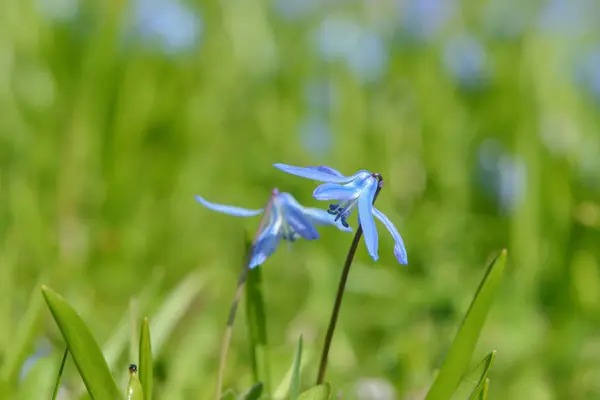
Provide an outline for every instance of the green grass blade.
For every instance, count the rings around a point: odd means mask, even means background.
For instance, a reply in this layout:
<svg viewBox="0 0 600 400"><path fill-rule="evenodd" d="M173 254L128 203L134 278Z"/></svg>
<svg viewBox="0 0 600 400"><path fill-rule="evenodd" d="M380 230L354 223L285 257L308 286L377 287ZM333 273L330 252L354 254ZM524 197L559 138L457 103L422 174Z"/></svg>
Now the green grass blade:
<svg viewBox="0 0 600 400"><path fill-rule="evenodd" d="M65 349L61 362L55 382L54 387L52 398L52 400L56 400L58 394L63 373L67 358L68 354L68 348L65 348Z"/></svg>
<svg viewBox="0 0 600 400"><path fill-rule="evenodd" d="M326 400L330 399L331 393L331 387L329 383L324 383L324 384L316 386L302 393L298 398L298 400Z"/></svg>
<svg viewBox="0 0 600 400"><path fill-rule="evenodd" d="M465 318L455 338L440 370L427 395L425 400L446 400L451 398L468 366L485 320L499 286L504 268L506 257L506 250L503 250L499 256L490 264L472 302Z"/></svg>
<svg viewBox="0 0 600 400"><path fill-rule="evenodd" d="M151 347L151 341L148 318L144 318L140 334L139 345L139 376L142 386L144 389L145 399L148 400L152 399L153 381L153 359Z"/></svg>
<svg viewBox="0 0 600 400"><path fill-rule="evenodd" d="M489 378L486 378L484 382L481 390L479 393L478 400L486 400L487 398L489 386Z"/></svg>
<svg viewBox="0 0 600 400"><path fill-rule="evenodd" d="M476 400L485 382L491 367L495 359L496 351L492 351L485 357L469 372L463 377L458 388L453 394L452 398L458 400L463 400L467 399L472 400Z"/></svg>
<svg viewBox="0 0 600 400"><path fill-rule="evenodd" d="M266 323L266 315L263 295L262 292L262 283L261 268L254 268L248 272L246 286L246 313L249 335L251 362L254 381L263 381L267 393L269 393L270 384L270 371L268 359L268 343Z"/></svg>
<svg viewBox="0 0 600 400"><path fill-rule="evenodd" d="M139 379L137 373L137 367L132 364L129 369L129 381L127 389L127 400L144 400L144 393Z"/></svg>
<svg viewBox="0 0 600 400"><path fill-rule="evenodd" d="M295 364L292 363L283 378L280 382L275 391L272 398L276 399L280 399L287 398L289 391L293 375L294 375ZM300 367L301 372L311 359L314 353L310 349L310 347L303 351L303 354Z"/></svg>
<svg viewBox="0 0 600 400"><path fill-rule="evenodd" d="M260 399L263 391L264 386L262 382L258 382L249 389L245 394L241 396L241 399L246 400L256 400Z"/></svg>
<svg viewBox="0 0 600 400"><path fill-rule="evenodd" d="M303 340L302 335L300 335L298 341L294 358L293 365L293 371L291 380L290 385L290 400L296 400L300 393L300 374L301 370L302 354Z"/></svg>
<svg viewBox="0 0 600 400"><path fill-rule="evenodd" d="M191 273L173 290L157 312L153 316L151 325L152 339L152 348L155 356L159 355L165 342L187 311L196 297L203 287L204 282L199 277L197 273Z"/></svg>
<svg viewBox="0 0 600 400"><path fill-rule="evenodd" d="M42 285L42 292L48 306L64 338L77 368L91 397L97 400L111 400L123 398L118 388L100 349L84 322L74 309L59 295L47 287Z"/></svg>
<svg viewBox="0 0 600 400"><path fill-rule="evenodd" d="M29 299L28 306L24 314L20 319L12 345L9 348L5 358L2 361L2 365L0 369L0 380L10 384L15 384L18 379L20 370L34 344L36 335L44 309L44 304L37 290L33 290Z"/></svg>

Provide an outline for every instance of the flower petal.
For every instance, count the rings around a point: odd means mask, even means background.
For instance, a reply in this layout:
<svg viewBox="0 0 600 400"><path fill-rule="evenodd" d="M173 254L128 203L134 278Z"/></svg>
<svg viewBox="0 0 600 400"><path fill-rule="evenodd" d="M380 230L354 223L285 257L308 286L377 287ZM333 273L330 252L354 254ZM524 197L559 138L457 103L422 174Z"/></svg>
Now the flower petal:
<svg viewBox="0 0 600 400"><path fill-rule="evenodd" d="M315 166L317 167L312 167L314 168L321 171L340 177L344 177L345 176L338 171L330 167L324 166Z"/></svg>
<svg viewBox="0 0 600 400"><path fill-rule="evenodd" d="M284 218L285 222L291 227L293 231L297 233L305 239L310 240L315 240L319 238L319 234L309 217L305 215L303 209L291 203L285 203L283 206Z"/></svg>
<svg viewBox="0 0 600 400"><path fill-rule="evenodd" d="M352 177L346 177L333 169L328 167L322 166L299 167L280 163L277 163L273 166L287 173L298 176L318 181L336 183L344 183L350 181Z"/></svg>
<svg viewBox="0 0 600 400"><path fill-rule="evenodd" d="M209 202L199 195L195 195L196 200L206 207L214 211L215 211L235 216L244 217L249 217L259 215L263 212L263 209L256 210L252 210L238 207L218 204Z"/></svg>
<svg viewBox="0 0 600 400"><path fill-rule="evenodd" d="M350 227L346 227L342 225L340 218L336 221L334 216L330 214L327 211L320 209L304 207L304 214L310 218L314 225L333 225L342 231L351 232L354 230Z"/></svg>
<svg viewBox="0 0 600 400"><path fill-rule="evenodd" d="M374 197L377 190L378 184L378 180L368 181L368 186L364 188L358 199L359 222L362 227L366 245L368 252L375 262L378 260L378 234L372 213L374 209L373 204Z"/></svg>
<svg viewBox="0 0 600 400"><path fill-rule="evenodd" d="M396 257L400 264L407 265L408 263L406 249L403 240L400 235L395 226L382 212L375 208L373 208L373 215L381 221L385 226L388 230L392 236L395 242L394 251Z"/></svg>
<svg viewBox="0 0 600 400"><path fill-rule="evenodd" d="M325 183L320 185L315 189L313 193L313 197L318 200L334 200L339 201L348 200L357 196L360 192L355 187L351 185L347 186L334 183Z"/></svg>
<svg viewBox="0 0 600 400"><path fill-rule="evenodd" d="M278 229L275 225L271 224L262 231L255 244L252 257L249 264L249 268L251 269L263 264L269 256L271 256L275 251L280 241L280 237Z"/></svg>

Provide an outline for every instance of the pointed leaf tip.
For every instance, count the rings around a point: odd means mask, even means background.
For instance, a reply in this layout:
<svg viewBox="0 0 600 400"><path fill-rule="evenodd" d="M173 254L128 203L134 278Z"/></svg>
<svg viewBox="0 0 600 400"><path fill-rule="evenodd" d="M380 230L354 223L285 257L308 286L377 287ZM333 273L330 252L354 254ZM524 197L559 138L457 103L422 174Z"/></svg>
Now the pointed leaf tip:
<svg viewBox="0 0 600 400"><path fill-rule="evenodd" d="M488 266L465 317L458 331L439 372L425 398L427 400L449 399L458 387L461 379L467 368L489 311L493 303L494 298L499 288L506 260L506 249L503 249L498 256Z"/></svg>
<svg viewBox="0 0 600 400"><path fill-rule="evenodd" d="M70 353L74 362L91 397L98 399L121 399L121 393L116 384L99 346L84 321L63 297L48 287L44 287L42 291L46 302L67 344Z"/></svg>

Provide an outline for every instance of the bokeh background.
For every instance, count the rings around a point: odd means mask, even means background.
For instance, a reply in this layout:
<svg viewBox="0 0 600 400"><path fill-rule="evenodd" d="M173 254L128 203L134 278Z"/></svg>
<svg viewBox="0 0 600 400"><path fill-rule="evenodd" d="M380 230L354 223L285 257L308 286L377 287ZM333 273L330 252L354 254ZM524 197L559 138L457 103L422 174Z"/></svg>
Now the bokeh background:
<svg viewBox="0 0 600 400"><path fill-rule="evenodd" d="M158 399L207 399L213 392L219 344L243 257L244 237L257 227L258 219L239 219L211 212L193 201L196 193L212 201L252 208L262 208L273 186L292 193L306 206L327 207L310 196L316 183L283 174L271 164L329 165L349 175L362 168L383 173L386 184L377 204L398 226L408 248L409 266L398 266L393 256L393 241L380 225L380 260L374 264L362 245L351 274L331 356L328 378L346 399L418 399L429 386L476 289L489 257L506 246L509 256L507 275L483 332L473 362L495 349L499 352L491 372L490 399L595 399L600 397L600 23L600 2L592 0L509 1L407 0L146 0L85 2L81 0L9 0L1 3L0 24L0 374L6 398L48 399L64 345L38 290L44 282L68 298L88 323L123 386L134 354L127 348L135 315L150 315L158 362L155 372ZM352 236L331 228L321 228L322 240L283 246L262 267L273 388L289 368L298 334L304 335L307 362L304 378L312 384L338 277ZM252 383L248 352L248 330L242 306L236 323L226 382L238 392ZM62 398L75 398L82 385L71 361L67 366Z"/></svg>

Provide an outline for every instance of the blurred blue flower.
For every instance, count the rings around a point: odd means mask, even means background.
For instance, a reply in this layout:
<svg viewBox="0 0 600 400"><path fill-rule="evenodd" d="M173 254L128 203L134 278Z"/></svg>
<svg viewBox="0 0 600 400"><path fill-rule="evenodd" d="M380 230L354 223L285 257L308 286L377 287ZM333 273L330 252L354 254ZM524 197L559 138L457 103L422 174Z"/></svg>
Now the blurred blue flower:
<svg viewBox="0 0 600 400"><path fill-rule="evenodd" d="M496 39L513 39L522 34L527 24L530 15L527 4L513 0L490 0L486 5L483 18L486 32Z"/></svg>
<svg viewBox="0 0 600 400"><path fill-rule="evenodd" d="M321 118L311 115L308 119L301 124L299 131L301 142L304 148L313 155L318 156L323 156L331 150L332 146L332 134L326 121Z"/></svg>
<svg viewBox="0 0 600 400"><path fill-rule="evenodd" d="M275 167L290 174L318 181L325 182L314 190L313 195L317 200L332 201L338 201L330 205L328 212L335 216L335 221L340 220L343 225L348 227L347 218L357 207L359 221L364 233L366 247L373 260L378 261L378 232L373 217L374 216L381 221L391 234L395 242L394 253L398 261L402 264L407 264L407 255L403 240L392 222L381 212L372 205L380 183L379 176L363 169L351 176L345 176L333 169L325 166L307 167L300 167L277 163Z"/></svg>
<svg viewBox="0 0 600 400"><path fill-rule="evenodd" d="M452 17L456 9L456 0L398 0L397 4L402 27L407 33L411 37L418 40L431 40L438 34Z"/></svg>
<svg viewBox="0 0 600 400"><path fill-rule="evenodd" d="M212 203L197 195L196 200L211 210L235 216L244 217L256 216L265 213L265 222L260 231L255 242L252 256L248 268L253 268L264 263L267 258L274 253L281 239L292 242L301 237L308 240L315 240L320 237L314 225L333 225L344 231L350 232L353 230L337 222L326 212L319 209L304 207L290 194L280 192L275 188L265 209L252 210L233 206Z"/></svg>
<svg viewBox="0 0 600 400"><path fill-rule="evenodd" d="M538 25L539 30L547 34L574 37L579 37L587 34L594 30L597 26L598 16L600 12L600 6L596 0L549 0L542 9L539 16Z"/></svg>
<svg viewBox="0 0 600 400"><path fill-rule="evenodd" d="M145 42L152 45L157 45L162 49L168 51L180 51L192 48L197 45L203 27L201 18L195 11L176 0L133 0L133 12L131 18L131 30Z"/></svg>
<svg viewBox="0 0 600 400"><path fill-rule="evenodd" d="M450 40L447 44L444 51L443 61L445 66L453 77L457 80L458 84L466 88L472 88L477 87L484 83L487 77L487 62L486 51L480 43L475 37L468 35L460 35Z"/></svg>
<svg viewBox="0 0 600 400"><path fill-rule="evenodd" d="M600 102L600 46L590 51L578 60L575 67L575 78L577 82L581 87L584 90L589 94L593 96L596 100Z"/></svg>
<svg viewBox="0 0 600 400"><path fill-rule="evenodd" d="M77 17L79 10L79 0L37 0L35 3L36 7L43 17L44 17L51 21L58 22L67 22Z"/></svg>
<svg viewBox="0 0 600 400"><path fill-rule="evenodd" d="M309 108L310 108L314 111L328 111L335 106L337 100L334 86L330 80L326 79L310 79L305 86L305 100Z"/></svg>
<svg viewBox="0 0 600 400"><path fill-rule="evenodd" d="M384 74L387 67L389 55L384 42L380 35L359 25L356 21L340 18L327 18L321 23L316 34L317 48L324 60L330 62L341 60L346 64L359 81L366 83L377 80Z"/></svg>
<svg viewBox="0 0 600 400"><path fill-rule="evenodd" d="M479 165L479 179L485 191L491 193L496 197L500 211L509 214L513 212L523 199L526 191L527 171L526 166L522 159L507 152L503 148L500 142L494 139L488 139L481 143L478 151Z"/></svg>
<svg viewBox="0 0 600 400"><path fill-rule="evenodd" d="M302 18L306 17L316 9L319 5L320 1L318 0L274 0L273 3L276 12L282 17L287 20L298 20Z"/></svg>

